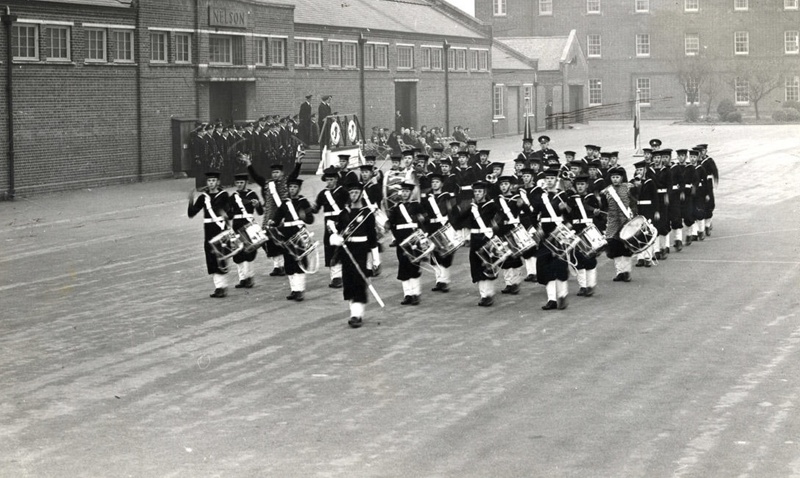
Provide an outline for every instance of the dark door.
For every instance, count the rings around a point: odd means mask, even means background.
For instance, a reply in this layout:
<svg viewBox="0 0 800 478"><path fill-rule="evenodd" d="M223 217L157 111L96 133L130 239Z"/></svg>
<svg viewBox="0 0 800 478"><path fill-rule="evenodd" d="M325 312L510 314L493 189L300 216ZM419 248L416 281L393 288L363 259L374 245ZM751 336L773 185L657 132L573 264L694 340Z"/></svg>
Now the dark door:
<svg viewBox="0 0 800 478"><path fill-rule="evenodd" d="M417 102L416 87L416 82L395 82L395 130L399 133L402 127L416 127L417 119L417 113L416 106Z"/></svg>
<svg viewBox="0 0 800 478"><path fill-rule="evenodd" d="M507 100L506 104L507 112L506 116L508 124L508 133L516 135L519 134L519 116L520 112L519 95L519 87L507 87Z"/></svg>
<svg viewBox="0 0 800 478"><path fill-rule="evenodd" d="M214 121L219 119L225 124L230 124L238 120L246 120L246 92L244 83L236 82L211 82L209 90L209 104L210 120Z"/></svg>
<svg viewBox="0 0 800 478"><path fill-rule="evenodd" d="M572 114L570 115L576 123L584 123L584 115L583 92L583 86L577 85L569 85L569 103Z"/></svg>

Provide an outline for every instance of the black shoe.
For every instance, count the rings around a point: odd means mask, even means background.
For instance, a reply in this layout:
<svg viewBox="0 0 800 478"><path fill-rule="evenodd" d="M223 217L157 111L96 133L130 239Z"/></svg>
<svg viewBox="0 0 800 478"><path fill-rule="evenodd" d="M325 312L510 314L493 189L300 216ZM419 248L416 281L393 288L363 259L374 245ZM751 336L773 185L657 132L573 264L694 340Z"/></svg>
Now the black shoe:
<svg viewBox="0 0 800 478"><path fill-rule="evenodd" d="M329 287L339 289L337 288L342 288L343 286L342 278L336 277L338 278L333 278L329 284Z"/></svg>
<svg viewBox="0 0 800 478"><path fill-rule="evenodd" d="M653 263L653 261L649 259L647 260L645 260L644 265L645 268L649 268L652 267Z"/></svg>
<svg viewBox="0 0 800 478"><path fill-rule="evenodd" d="M581 287L577 293L576 295L579 296L585 296L586 294L586 290L588 290L584 287Z"/></svg>
<svg viewBox="0 0 800 478"><path fill-rule="evenodd" d="M491 297L482 297L479 302L477 306L487 307L493 305L494 301L493 297L489 296Z"/></svg>
<svg viewBox="0 0 800 478"><path fill-rule="evenodd" d="M567 297L565 296L563 297L559 297L557 300L557 307L560 311L567 308Z"/></svg>
<svg viewBox="0 0 800 478"><path fill-rule="evenodd" d="M446 293L450 291L449 287L447 283L439 282L437 282L433 288L430 290Z"/></svg>
<svg viewBox="0 0 800 478"><path fill-rule="evenodd" d="M623 281L625 282L629 282L631 281L631 277L630 272L626 272L622 274L624 275Z"/></svg>
<svg viewBox="0 0 800 478"><path fill-rule="evenodd" d="M412 295L411 298L411 305L419 305L420 303L420 296L418 295Z"/></svg>
<svg viewBox="0 0 800 478"><path fill-rule="evenodd" d="M294 300L295 298L295 291L291 291L291 292L287 297L286 295L286 300Z"/></svg>
<svg viewBox="0 0 800 478"><path fill-rule="evenodd" d="M413 301L412 296L410 295L406 295L400 303L402 305L412 305Z"/></svg>
<svg viewBox="0 0 800 478"><path fill-rule="evenodd" d="M711 227L709 226L705 228L705 235L709 237L711 236L710 231L711 231Z"/></svg>
<svg viewBox="0 0 800 478"><path fill-rule="evenodd" d="M671 250L670 252L670 247L666 247L664 250L665 254L670 254Z"/></svg>
<svg viewBox="0 0 800 478"><path fill-rule="evenodd" d="M593 296L594 292L594 287L587 287L584 295L585 297L589 297Z"/></svg>
<svg viewBox="0 0 800 478"><path fill-rule="evenodd" d="M348 322L348 325L352 328L358 328L362 326L363 324L363 319L360 317L351 317Z"/></svg>
<svg viewBox="0 0 800 478"><path fill-rule="evenodd" d="M368 268L365 272L366 277L370 278L373 277L373 270L369 269Z"/></svg>
<svg viewBox="0 0 800 478"><path fill-rule="evenodd" d="M223 298L227 296L227 293L225 288L216 288L214 292L215 293L210 294L210 297L215 298Z"/></svg>
<svg viewBox="0 0 800 478"><path fill-rule="evenodd" d="M698 232L697 239L697 240L702 241L704 241L705 237L705 233L702 231L700 232Z"/></svg>
<svg viewBox="0 0 800 478"><path fill-rule="evenodd" d="M534 274L528 274L524 280L526 282L537 282L537 276Z"/></svg>
<svg viewBox="0 0 800 478"><path fill-rule="evenodd" d="M275 277L278 276L284 276L286 275L285 270L283 267L276 267L270 272L269 276Z"/></svg>
<svg viewBox="0 0 800 478"><path fill-rule="evenodd" d="M638 259L635 265L635 267L643 267L645 264L645 260L643 259Z"/></svg>
<svg viewBox="0 0 800 478"><path fill-rule="evenodd" d="M298 302L300 302L304 300L304 291L296 291L294 300Z"/></svg>
<svg viewBox="0 0 800 478"><path fill-rule="evenodd" d="M655 252L654 256L656 260L662 260L663 256L662 252L660 250L656 252Z"/></svg>
<svg viewBox="0 0 800 478"><path fill-rule="evenodd" d="M630 279L626 280L626 274L630 274L628 273L622 272L624 273L618 273L613 279L613 281L618 282L625 282L630 281L628 280Z"/></svg>
<svg viewBox="0 0 800 478"><path fill-rule="evenodd" d="M252 289L254 285L254 281L252 277L246 279L245 282L244 288L250 289L251 287Z"/></svg>
<svg viewBox="0 0 800 478"><path fill-rule="evenodd" d="M674 245L675 248L677 252L681 252L683 248L683 246L682 241L678 240L677 240Z"/></svg>
<svg viewBox="0 0 800 478"><path fill-rule="evenodd" d="M379 264L377 265L373 265L372 270L372 275L373 277L377 277L380 276L381 272L381 265Z"/></svg>
<svg viewBox="0 0 800 478"><path fill-rule="evenodd" d="M548 301L543 307L542 305L542 310L553 310L558 308L558 302L556 301Z"/></svg>
<svg viewBox="0 0 800 478"><path fill-rule="evenodd" d="M519 285L515 284L511 285L507 285L503 290L502 288L501 293L506 294L516 295L519 294L520 289Z"/></svg>
<svg viewBox="0 0 800 478"><path fill-rule="evenodd" d="M241 281L234 286L237 289L244 288L248 287L246 285L246 278L245 280Z"/></svg>
<svg viewBox="0 0 800 478"><path fill-rule="evenodd" d="M694 240L694 236L690 235L687 235L685 238L685 246L687 246L691 245L692 241Z"/></svg>

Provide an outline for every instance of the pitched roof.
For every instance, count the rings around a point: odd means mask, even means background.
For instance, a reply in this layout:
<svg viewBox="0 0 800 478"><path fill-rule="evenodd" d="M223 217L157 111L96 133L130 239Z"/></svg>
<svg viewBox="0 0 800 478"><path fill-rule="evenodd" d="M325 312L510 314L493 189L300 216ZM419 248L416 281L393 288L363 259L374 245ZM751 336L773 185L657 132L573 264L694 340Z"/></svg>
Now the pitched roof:
<svg viewBox="0 0 800 478"><path fill-rule="evenodd" d="M486 39L487 36L469 27L466 22L459 21L433 6L432 2L425 0L266 0L265 3L295 5L294 23L322 25L328 26L402 32L412 34L434 34L442 36L451 36Z"/></svg>
<svg viewBox="0 0 800 478"><path fill-rule="evenodd" d="M569 46L569 40L573 37L569 36L556 36L552 37L496 37L495 41L500 42L529 58L538 59L538 67L539 71L544 71L559 70L561 61L563 61L564 57L565 48Z"/></svg>
<svg viewBox="0 0 800 478"><path fill-rule="evenodd" d="M68 4L92 6L111 7L126 8L130 8L133 0L38 0L43 2Z"/></svg>
<svg viewBox="0 0 800 478"><path fill-rule="evenodd" d="M491 60L491 70L536 70L536 68L530 64L536 60L531 60L527 62L522 59L522 55L509 47L498 42L494 42L492 45Z"/></svg>

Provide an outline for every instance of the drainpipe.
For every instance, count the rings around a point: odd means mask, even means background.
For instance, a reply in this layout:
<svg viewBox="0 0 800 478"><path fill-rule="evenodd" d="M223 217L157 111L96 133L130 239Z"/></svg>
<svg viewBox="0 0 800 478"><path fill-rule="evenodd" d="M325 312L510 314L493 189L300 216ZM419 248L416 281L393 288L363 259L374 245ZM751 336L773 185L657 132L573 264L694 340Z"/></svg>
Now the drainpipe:
<svg viewBox="0 0 800 478"><path fill-rule="evenodd" d="M449 135L451 131L450 124L450 106L449 83L449 55L450 45L446 38L445 40L444 38L443 45L444 80L445 98L445 122L446 134Z"/></svg>
<svg viewBox="0 0 800 478"><path fill-rule="evenodd" d="M15 178L14 174L15 170L14 128L13 113L14 115L13 102L13 61L12 38L12 23L17 20L17 16L11 14L10 7L6 6L5 14L2 15L2 22L6 29L7 57L6 80L7 111L8 149L8 174L9 180L8 199L13 201L15 197Z"/></svg>
<svg viewBox="0 0 800 478"><path fill-rule="evenodd" d="M143 126L142 85L142 69L144 66L144 59L141 47L143 31L141 23L140 7L140 2L134 2L133 7L136 9L135 16L136 29L135 50L138 54L136 72L136 94L137 108L136 112L137 130L137 182L143 182L143 149L142 145L143 139Z"/></svg>
<svg viewBox="0 0 800 478"><path fill-rule="evenodd" d="M359 71L361 112L360 124L362 128L362 136L366 136L366 118L365 113L366 109L365 82L365 69L364 58L366 39L363 33L360 33L358 41L361 59Z"/></svg>

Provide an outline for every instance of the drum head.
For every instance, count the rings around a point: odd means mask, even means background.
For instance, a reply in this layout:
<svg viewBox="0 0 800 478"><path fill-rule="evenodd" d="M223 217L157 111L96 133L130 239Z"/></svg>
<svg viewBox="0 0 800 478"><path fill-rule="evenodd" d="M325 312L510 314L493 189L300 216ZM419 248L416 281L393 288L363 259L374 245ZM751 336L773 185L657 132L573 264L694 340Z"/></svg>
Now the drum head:
<svg viewBox="0 0 800 478"><path fill-rule="evenodd" d="M643 222L645 222L645 218L642 216L636 216L624 224L620 230L619 235L621 239L630 238L636 235L642 228Z"/></svg>

